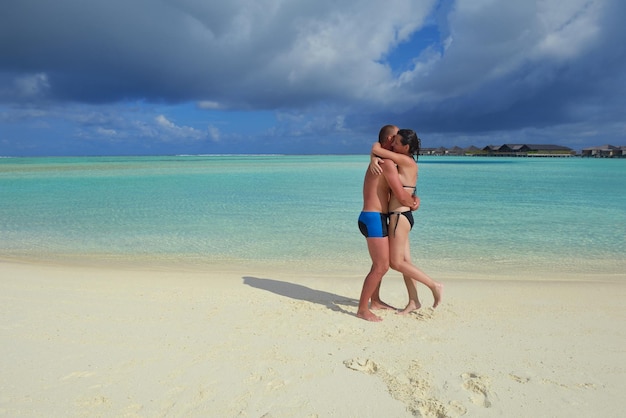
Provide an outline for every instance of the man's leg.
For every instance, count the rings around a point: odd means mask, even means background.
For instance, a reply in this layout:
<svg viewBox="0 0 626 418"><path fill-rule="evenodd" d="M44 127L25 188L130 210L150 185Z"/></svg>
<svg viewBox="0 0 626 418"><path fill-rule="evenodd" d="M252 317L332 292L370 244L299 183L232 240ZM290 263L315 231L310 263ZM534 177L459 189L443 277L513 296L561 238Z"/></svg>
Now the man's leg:
<svg viewBox="0 0 626 418"><path fill-rule="evenodd" d="M397 311L398 309L381 300L380 294L380 290L382 282L382 280L380 281L374 293L371 298L370 308L373 309L383 310L381 309L392 310Z"/></svg>
<svg viewBox="0 0 626 418"><path fill-rule="evenodd" d="M366 238L369 253L372 260L372 266L364 281L358 309L357 316L365 320L377 322L383 320L369 310L369 301L378 291L382 278L389 268L389 246L388 237L383 238Z"/></svg>

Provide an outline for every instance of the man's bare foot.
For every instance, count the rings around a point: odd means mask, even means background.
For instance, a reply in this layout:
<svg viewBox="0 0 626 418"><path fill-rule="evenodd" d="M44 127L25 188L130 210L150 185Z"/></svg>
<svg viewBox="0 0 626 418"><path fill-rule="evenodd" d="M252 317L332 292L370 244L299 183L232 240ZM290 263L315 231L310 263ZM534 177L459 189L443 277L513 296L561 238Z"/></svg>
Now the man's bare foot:
<svg viewBox="0 0 626 418"><path fill-rule="evenodd" d="M365 320L373 322L381 322L382 318L379 317L373 313L369 310L364 310L366 311L358 311L356 315L358 317Z"/></svg>
<svg viewBox="0 0 626 418"><path fill-rule="evenodd" d="M381 310L397 310L396 308L386 303L381 300L376 301L372 300L370 304L370 308L372 309Z"/></svg>
<svg viewBox="0 0 626 418"><path fill-rule="evenodd" d="M436 308L441 301L444 288L444 285L440 283L436 283L433 289L431 289L433 294L434 299L433 308Z"/></svg>
<svg viewBox="0 0 626 418"><path fill-rule="evenodd" d="M417 310L421 308L421 303L418 301L410 300L406 307L403 310L396 312L400 315L405 315L409 313Z"/></svg>

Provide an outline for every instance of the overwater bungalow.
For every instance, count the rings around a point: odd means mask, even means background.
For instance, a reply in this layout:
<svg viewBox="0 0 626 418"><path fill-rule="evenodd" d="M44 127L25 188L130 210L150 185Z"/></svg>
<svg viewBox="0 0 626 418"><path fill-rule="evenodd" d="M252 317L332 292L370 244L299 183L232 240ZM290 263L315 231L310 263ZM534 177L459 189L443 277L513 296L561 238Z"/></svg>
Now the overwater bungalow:
<svg viewBox="0 0 626 418"><path fill-rule="evenodd" d="M568 157L575 156L575 151L568 147L558 145L544 144L504 144L499 146L489 145L483 148L487 156L525 157Z"/></svg>
<svg viewBox="0 0 626 418"><path fill-rule="evenodd" d="M582 150L581 156L584 157L609 158L622 158L626 156L626 147L619 147L608 144L600 146L586 148Z"/></svg>

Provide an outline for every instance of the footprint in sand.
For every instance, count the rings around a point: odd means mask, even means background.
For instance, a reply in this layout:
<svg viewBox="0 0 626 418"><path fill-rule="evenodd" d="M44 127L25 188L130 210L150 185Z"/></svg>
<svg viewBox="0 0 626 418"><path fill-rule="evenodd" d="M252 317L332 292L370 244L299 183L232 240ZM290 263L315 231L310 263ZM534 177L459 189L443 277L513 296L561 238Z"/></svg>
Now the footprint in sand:
<svg viewBox="0 0 626 418"><path fill-rule="evenodd" d="M516 381L516 382L524 384L530 382L530 377L518 375L516 374L510 373L509 376L512 380Z"/></svg>
<svg viewBox="0 0 626 418"><path fill-rule="evenodd" d="M421 321L431 320L434 316L435 310L431 308L425 308L412 312L411 314Z"/></svg>
<svg viewBox="0 0 626 418"><path fill-rule="evenodd" d="M459 402L451 402L446 406L439 399L435 398L428 374L422 371L419 362L414 361L405 372L397 370L389 371L382 366L369 359L354 358L344 361L345 366L353 370L360 371L368 374L375 375L385 383L390 394L393 398L404 403L409 411L415 416L445 418L455 418L464 415L467 411Z"/></svg>
<svg viewBox="0 0 626 418"><path fill-rule="evenodd" d="M464 373L460 376L463 380L463 388L473 393L471 399L474 404L488 408L492 405L490 398L491 394L489 389L490 385L490 381L488 377L479 375L475 373Z"/></svg>
<svg viewBox="0 0 626 418"><path fill-rule="evenodd" d="M95 373L94 372L84 371L75 371L77 372L70 373L70 374L59 379L63 381L71 379L76 379L89 377L94 375Z"/></svg>
<svg viewBox="0 0 626 418"><path fill-rule="evenodd" d="M378 365L370 359L366 359L354 358L355 359L345 360L344 365L348 368L354 370L364 372L368 374L375 374L378 370Z"/></svg>

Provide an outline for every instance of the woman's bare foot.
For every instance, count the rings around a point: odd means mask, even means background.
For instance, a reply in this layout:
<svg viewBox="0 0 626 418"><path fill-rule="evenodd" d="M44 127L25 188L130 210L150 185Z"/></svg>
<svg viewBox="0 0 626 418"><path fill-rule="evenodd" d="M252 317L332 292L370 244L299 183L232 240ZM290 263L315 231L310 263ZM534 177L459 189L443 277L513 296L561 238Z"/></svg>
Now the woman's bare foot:
<svg viewBox="0 0 626 418"><path fill-rule="evenodd" d="M410 300L406 307L403 310L396 312L400 315L405 315L409 313L417 310L421 308L421 303L417 300Z"/></svg>
<svg viewBox="0 0 626 418"><path fill-rule="evenodd" d="M376 301L372 300L370 304L370 308L372 309L381 310L397 310L396 308L386 303L381 300Z"/></svg>
<svg viewBox="0 0 626 418"><path fill-rule="evenodd" d="M358 311L356 315L358 317L365 320L373 322L381 322L382 318L379 317L373 313L369 310L364 310L366 311Z"/></svg>
<svg viewBox="0 0 626 418"><path fill-rule="evenodd" d="M440 283L436 283L434 287L431 289L433 294L434 299L433 308L436 308L441 301L444 288L444 285Z"/></svg>

